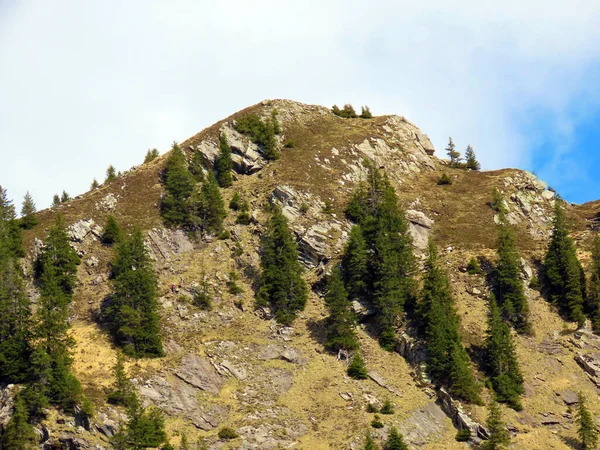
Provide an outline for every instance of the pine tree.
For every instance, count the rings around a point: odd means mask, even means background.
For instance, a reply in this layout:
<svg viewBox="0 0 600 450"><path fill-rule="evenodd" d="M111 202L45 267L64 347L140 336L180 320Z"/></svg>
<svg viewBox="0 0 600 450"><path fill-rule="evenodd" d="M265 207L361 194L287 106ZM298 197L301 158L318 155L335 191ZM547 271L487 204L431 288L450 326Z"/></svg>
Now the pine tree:
<svg viewBox="0 0 600 450"><path fill-rule="evenodd" d="M482 447L483 450L502 450L508 448L508 444L510 443L510 436L502 418L500 406L493 397L489 405L489 414L486 423L490 436L489 440L485 441Z"/></svg>
<svg viewBox="0 0 600 450"><path fill-rule="evenodd" d="M70 201L71 199L70 195L64 190L63 191L61 195L61 203L64 203Z"/></svg>
<svg viewBox="0 0 600 450"><path fill-rule="evenodd" d="M7 191L0 186L0 220L8 221L16 217L16 212L11 200L8 199Z"/></svg>
<svg viewBox="0 0 600 450"><path fill-rule="evenodd" d="M348 376L354 379L359 380L368 379L368 373L366 369L364 360L361 354L357 352L353 356L348 367L347 372Z"/></svg>
<svg viewBox="0 0 600 450"><path fill-rule="evenodd" d="M491 294L489 300L488 327L485 345L486 353L486 364L488 373L498 401L509 404L512 408L518 411L522 410L522 407L519 396L524 393L523 378L521 374L513 340L508 325L503 322L499 308L496 302L495 297Z"/></svg>
<svg viewBox="0 0 600 450"><path fill-rule="evenodd" d="M111 404L129 407L134 400L135 394L134 388L125 371L124 363L125 359L124 354L118 351L116 362L113 371L115 379L114 388L109 392L107 400Z"/></svg>
<svg viewBox="0 0 600 450"><path fill-rule="evenodd" d="M99 184L95 177L91 184L90 188L91 190L95 190L98 189L100 185Z"/></svg>
<svg viewBox="0 0 600 450"><path fill-rule="evenodd" d="M185 433L182 433L181 437L180 450L190 450L190 448L187 436Z"/></svg>
<svg viewBox="0 0 600 450"><path fill-rule="evenodd" d="M455 310L449 280L437 263L437 252L434 242L430 240L421 295L421 299L417 309L420 322L426 338L427 362L428 369L436 385L446 385L452 394L469 402L480 403L479 388L471 372L470 361L462 342L459 332L459 318Z"/></svg>
<svg viewBox="0 0 600 450"><path fill-rule="evenodd" d="M597 448L598 442L598 434L593 416L592 415L587 408L586 403L586 399L580 391L578 398L578 407L575 419L578 426L578 434L580 441L582 450L592 450Z"/></svg>
<svg viewBox="0 0 600 450"><path fill-rule="evenodd" d="M516 245L514 233L504 217L502 217L500 225L498 225L498 239L497 244L498 262L496 266L494 275L495 283L495 290L499 305L501 306L504 317L512 323L516 330L520 333L531 333L531 326L528 319L529 309L527 299L525 295L520 266L520 256Z"/></svg>
<svg viewBox="0 0 600 450"><path fill-rule="evenodd" d="M219 145L220 153L216 159L215 164L216 174L216 178L220 187L225 188L230 187L233 182L232 172L233 166L231 149L227 141L227 138L225 134L221 134L219 140Z"/></svg>
<svg viewBox="0 0 600 450"><path fill-rule="evenodd" d="M116 169L111 165L110 164L106 171L106 175L105 182L111 183L115 178L116 180Z"/></svg>
<svg viewBox="0 0 600 450"><path fill-rule="evenodd" d="M28 423L29 416L26 405L21 395L17 395L14 404L13 413L10 419L4 428L0 437L0 448L8 450L30 450L37 447L37 436L32 425Z"/></svg>
<svg viewBox="0 0 600 450"><path fill-rule="evenodd" d="M159 156L159 153L157 149L155 148L148 150L146 155L145 156L144 160L144 164L151 162Z"/></svg>
<svg viewBox="0 0 600 450"><path fill-rule="evenodd" d="M568 234L565 211L561 203L557 201L554 211L553 232L550 245L544 261L544 283L550 300L558 306L560 310L568 314L570 320L577 321L580 328L585 322L585 317L583 312L585 287L582 283L582 275L583 270L579 261L572 241Z"/></svg>
<svg viewBox="0 0 600 450"><path fill-rule="evenodd" d="M360 117L364 119L370 119L373 117L371 112L368 106L363 106L361 112Z"/></svg>
<svg viewBox="0 0 600 450"><path fill-rule="evenodd" d="M404 442L402 435L395 427L392 427L389 434L385 447L385 450L408 450L408 446Z"/></svg>
<svg viewBox="0 0 600 450"><path fill-rule="evenodd" d="M344 286L339 269L335 267L328 281L328 290L325 296L325 303L329 312L329 316L327 319L327 330L326 347L333 351L346 350L354 350L358 348L359 344L355 333L356 317L354 313L351 309L351 304L348 298L348 294Z"/></svg>
<svg viewBox="0 0 600 450"><path fill-rule="evenodd" d="M174 143L171 153L167 160L163 178L166 192L161 204L161 214L167 225L174 226L188 226L192 225L191 212L195 204L194 195L196 192L196 182L194 178L187 168L187 163L184 154L178 145Z"/></svg>
<svg viewBox="0 0 600 450"><path fill-rule="evenodd" d="M123 241L117 249L117 254L112 265L112 280L113 292L110 298L110 303L106 310L106 315L116 343L121 346L126 354L135 357L157 357L163 355L162 340L160 333L160 319L158 311L157 290L157 278L145 245L142 233L139 229L135 229L129 239Z"/></svg>
<svg viewBox="0 0 600 450"><path fill-rule="evenodd" d="M466 150L465 153L465 168L470 169L475 171L479 171L481 167L479 162L477 161L475 153L471 145L468 145Z"/></svg>
<svg viewBox="0 0 600 450"><path fill-rule="evenodd" d="M53 197L52 206L55 207L61 204L60 196L58 194L55 194Z"/></svg>
<svg viewBox="0 0 600 450"><path fill-rule="evenodd" d="M213 234L218 234L223 228L223 221L227 214L224 202L220 192L219 186L212 172L209 172L207 177L202 185L201 195L198 210L198 214L203 232Z"/></svg>
<svg viewBox="0 0 600 450"><path fill-rule="evenodd" d="M456 167L460 162L462 158L461 157L459 152L455 150L455 145L451 137L450 136L448 144L445 150L450 159L450 166L452 167Z"/></svg>
<svg viewBox="0 0 600 450"><path fill-rule="evenodd" d="M257 295L257 304L263 306L270 305L278 322L287 325L291 324L296 317L297 312L304 309L307 298L307 287L302 275L303 270L298 260L298 253L297 246L292 237L285 217L279 208L276 208L269 222L262 241L262 255L261 260L262 274L260 280L260 285Z"/></svg>
<svg viewBox="0 0 600 450"><path fill-rule="evenodd" d="M113 215L109 215L104 228L102 234L101 242L106 245L112 245L121 241L122 237L122 233L120 228L116 219Z"/></svg>
<svg viewBox="0 0 600 450"><path fill-rule="evenodd" d="M600 334L600 236L597 232L594 237L592 248L592 256L589 279L587 306L588 311L592 324L593 333Z"/></svg>
<svg viewBox="0 0 600 450"><path fill-rule="evenodd" d="M123 449L142 450L148 448L156 448L167 441L167 437L164 427L164 418L160 410L152 407L147 409L142 407L141 403L136 394L127 409L127 413L129 417L127 422L112 439L112 443L115 449Z"/></svg>
<svg viewBox="0 0 600 450"><path fill-rule="evenodd" d="M22 204L21 215L21 226L26 229L30 229L37 225L38 221L36 214L36 207L32 197L28 191L25 196Z"/></svg>
<svg viewBox="0 0 600 450"><path fill-rule="evenodd" d="M379 448L376 444L371 433L367 432L366 434L365 443L363 450L378 450Z"/></svg>
<svg viewBox="0 0 600 450"><path fill-rule="evenodd" d="M191 161L189 165L189 170L197 182L203 182L205 178L204 171L205 173L204 162L204 157L202 153L196 150L193 155Z"/></svg>
<svg viewBox="0 0 600 450"><path fill-rule="evenodd" d="M354 225L350 231L349 238L347 242L341 263L343 270L343 274L345 285L348 291L348 294L351 299L357 299L361 300L366 298L369 275L368 272L368 259L367 248L360 225Z"/></svg>

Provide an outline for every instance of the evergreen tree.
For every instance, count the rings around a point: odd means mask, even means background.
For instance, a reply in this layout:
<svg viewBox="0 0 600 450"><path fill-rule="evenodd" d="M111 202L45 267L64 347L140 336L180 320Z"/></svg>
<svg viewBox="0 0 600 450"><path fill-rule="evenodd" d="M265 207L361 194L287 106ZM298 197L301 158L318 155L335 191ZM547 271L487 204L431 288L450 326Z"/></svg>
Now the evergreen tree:
<svg viewBox="0 0 600 450"><path fill-rule="evenodd" d="M95 177L91 184L90 188L91 190L95 190L99 188L99 184Z"/></svg>
<svg viewBox="0 0 600 450"><path fill-rule="evenodd" d="M202 185L201 195L198 210L198 214L203 232L214 234L218 234L223 228L223 221L227 214L224 202L220 192L219 186L212 172L209 172L207 177Z"/></svg>
<svg viewBox="0 0 600 450"><path fill-rule="evenodd" d="M21 215L21 223L22 227L26 229L30 229L37 225L38 221L36 214L36 207L32 197L28 191L25 196L22 204Z"/></svg>
<svg viewBox="0 0 600 450"><path fill-rule="evenodd" d="M0 435L0 448L8 450L30 450L37 447L37 437L33 427L28 422L29 415L24 401L21 395L16 395L12 416Z"/></svg>
<svg viewBox="0 0 600 450"><path fill-rule="evenodd" d="M366 435L365 444L363 448L363 450L378 450L379 448L376 444L371 433L367 431Z"/></svg>
<svg viewBox="0 0 600 450"><path fill-rule="evenodd" d="M508 448L508 444L510 443L510 436L502 418L500 406L493 397L489 405L489 414L486 423L490 436L489 440L485 441L482 447L483 450L502 450Z"/></svg>
<svg viewBox="0 0 600 450"><path fill-rule="evenodd" d="M190 448L187 436L185 433L182 433L181 437L180 450L190 450Z"/></svg>
<svg viewBox="0 0 600 450"><path fill-rule="evenodd" d="M3 220L7 221L16 218L16 212L11 200L8 199L7 191L0 186L0 220Z"/></svg>
<svg viewBox="0 0 600 450"><path fill-rule="evenodd" d="M157 149L155 148L148 150L146 155L144 159L144 164L151 162L159 156L159 153Z"/></svg>
<svg viewBox="0 0 600 450"><path fill-rule="evenodd" d="M53 197L52 206L55 207L61 204L60 196L58 194L55 194Z"/></svg>
<svg viewBox="0 0 600 450"><path fill-rule="evenodd" d="M369 276L368 271L368 256L366 243L364 239L360 225L354 225L351 229L342 259L341 263L343 270L344 280L350 299L366 299Z"/></svg>
<svg viewBox="0 0 600 450"><path fill-rule="evenodd" d="M158 311L157 290L157 279L145 245L142 233L139 229L135 229L130 238L122 242L118 248L116 257L112 265L112 280L113 292L110 298L110 303L106 310L106 315L116 343L121 346L126 354L135 357L155 357L164 355L160 333L160 319Z"/></svg>
<svg viewBox="0 0 600 450"><path fill-rule="evenodd" d="M338 268L335 267L328 281L328 290L325 296L325 303L329 312L329 316L327 319L327 330L326 347L334 351L345 350L354 350L360 346L355 333L356 317L354 313L351 309L351 305Z"/></svg>
<svg viewBox="0 0 600 450"><path fill-rule="evenodd" d="M373 117L371 112L368 106L363 106L362 108L360 117L364 119L370 119Z"/></svg>
<svg viewBox="0 0 600 450"><path fill-rule="evenodd" d="M434 243L430 240L420 301L418 308L418 316L426 337L427 363L428 369L435 383L439 385L446 385L452 394L469 402L477 403L481 401L479 395L480 389L472 375L469 358L463 345L459 330L459 318L454 307L449 280L437 263L437 251Z"/></svg>
<svg viewBox="0 0 600 450"><path fill-rule="evenodd" d="M110 164L106 171L106 175L105 182L112 182L115 178L116 180L116 169L111 165Z"/></svg>
<svg viewBox="0 0 600 450"><path fill-rule="evenodd" d="M269 222L262 241L262 254L261 258L262 274L260 280L260 287L257 294L257 304L263 306L270 305L278 322L288 325L292 323L299 311L304 309L307 298L307 287L302 275L303 270L298 260L298 253L297 246L292 237L285 217L279 208L276 208Z"/></svg>
<svg viewBox="0 0 600 450"><path fill-rule="evenodd" d="M402 435L395 427L392 427L389 434L385 447L385 450L408 450L408 446L404 442Z"/></svg>
<svg viewBox="0 0 600 450"><path fill-rule="evenodd" d="M499 308L496 302L495 297L491 294L489 300L488 327L485 345L486 351L488 373L498 401L509 404L512 408L518 411L522 410L522 407L519 396L524 393L523 380L520 370L515 348L510 331L509 327L503 322Z"/></svg>
<svg viewBox="0 0 600 450"><path fill-rule="evenodd" d="M560 310L568 314L570 319L577 322L580 327L584 325L585 319L583 311L585 292L585 285L582 285L582 268L577 256L573 243L568 233L565 211L561 203L557 201L554 211L553 231L550 245L544 261L544 284L550 300L558 306Z"/></svg>
<svg viewBox="0 0 600 450"><path fill-rule="evenodd" d="M190 226L192 222L191 217L196 189L196 182L194 178L187 168L187 163L184 154L178 145L174 143L171 153L167 159L165 172L163 177L166 194L163 199L161 205L161 214L167 225L176 226Z"/></svg>
<svg viewBox="0 0 600 450"><path fill-rule="evenodd" d="M115 449L121 449L142 450L148 448L156 448L167 441L167 437L164 428L164 419L160 410L152 407L147 409L143 408L139 400L136 395L127 409L128 417L128 421L113 438L112 442Z"/></svg>
<svg viewBox="0 0 600 450"><path fill-rule="evenodd" d="M465 168L470 169L475 171L479 171L481 167L479 162L477 161L475 153L471 145L468 145L466 150L465 153L465 157L466 161L465 164Z"/></svg>
<svg viewBox="0 0 600 450"><path fill-rule="evenodd" d="M193 155L191 161L189 165L189 170L197 182L203 182L205 177L204 174L204 158L202 152L196 151Z"/></svg>
<svg viewBox="0 0 600 450"><path fill-rule="evenodd" d="M64 203L70 201L71 199L70 195L64 190L63 191L61 195L61 203Z"/></svg>
<svg viewBox="0 0 600 450"><path fill-rule="evenodd" d="M347 374L352 378L358 380L368 379L368 373L366 369L364 360L361 354L357 352L354 355L351 360L347 370Z"/></svg>
<svg viewBox="0 0 600 450"><path fill-rule="evenodd" d="M576 416L575 418L578 426L578 434L580 441L582 450L592 450L597 448L598 442L598 433L596 429L596 425L592 415L587 408L586 404L586 400L583 394L580 391L578 399L579 401Z"/></svg>
<svg viewBox="0 0 600 450"><path fill-rule="evenodd" d="M101 242L106 245L112 245L121 241L122 237L122 233L120 228L116 219L113 215L109 215L104 228L102 234Z"/></svg>
<svg viewBox="0 0 600 450"><path fill-rule="evenodd" d="M232 172L233 166L231 148L227 142L227 138L225 134L221 134L219 140L219 145L220 153L216 159L215 164L216 174L216 178L220 187L225 188L230 187L233 182Z"/></svg>
<svg viewBox="0 0 600 450"><path fill-rule="evenodd" d="M597 232L594 237L592 248L592 255L589 280L587 307L592 324L593 333L600 334L600 236Z"/></svg>
<svg viewBox="0 0 600 450"><path fill-rule="evenodd" d="M455 167L460 163L461 159L460 152L456 151L454 142L453 141L451 137L450 136L448 144L445 150L447 154L450 159L450 165L451 167Z"/></svg>
<svg viewBox="0 0 600 450"><path fill-rule="evenodd" d="M124 363L125 359L124 355L120 352L118 352L116 362L113 371L115 379L114 387L110 392L107 399L109 403L126 407L131 405L135 398L135 390L125 371Z"/></svg>
<svg viewBox="0 0 600 450"><path fill-rule="evenodd" d="M494 275L495 283L495 290L499 305L501 306L504 317L512 323L516 330L520 333L531 333L531 326L528 319L529 309L527 299L525 295L520 266L520 256L516 245L514 232L503 216L498 227L498 239L497 244L498 262L496 266Z"/></svg>

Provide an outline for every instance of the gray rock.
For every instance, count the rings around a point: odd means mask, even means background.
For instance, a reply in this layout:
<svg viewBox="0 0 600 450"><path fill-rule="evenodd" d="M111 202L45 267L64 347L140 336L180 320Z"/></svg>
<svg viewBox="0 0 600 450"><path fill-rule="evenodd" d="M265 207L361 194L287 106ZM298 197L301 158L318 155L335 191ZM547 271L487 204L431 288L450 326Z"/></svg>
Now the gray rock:
<svg viewBox="0 0 600 450"><path fill-rule="evenodd" d="M542 198L548 201L552 200L555 196L555 192L548 190L544 190L541 194Z"/></svg>
<svg viewBox="0 0 600 450"><path fill-rule="evenodd" d="M531 280L533 277L533 270L530 264L522 257L520 259L521 270L525 280Z"/></svg>
<svg viewBox="0 0 600 450"><path fill-rule="evenodd" d="M288 362L300 364L304 362L305 360L306 359L302 358L301 353L295 349L291 348L286 348L281 354L281 359L282 359Z"/></svg>
<svg viewBox="0 0 600 450"><path fill-rule="evenodd" d="M245 380L248 376L248 375L245 369L236 365L235 365L230 362L226 360L221 363L222 368L223 367L236 378L240 380Z"/></svg>
<svg viewBox="0 0 600 450"><path fill-rule="evenodd" d="M435 148L427 134L421 133L416 133L416 135L417 139L422 146L425 151L428 155L434 155L435 151Z"/></svg>
<svg viewBox="0 0 600 450"><path fill-rule="evenodd" d="M445 422L447 418L443 410L434 402L430 402L424 407L412 412L409 417L402 422L399 427L399 431L403 434L406 441L415 446L423 446L443 434L447 428Z"/></svg>
<svg viewBox="0 0 600 450"><path fill-rule="evenodd" d="M0 386L0 430L7 424L11 417L14 403L14 398L18 391L17 385L10 384L4 387Z"/></svg>
<svg viewBox="0 0 600 450"><path fill-rule="evenodd" d="M114 211L116 208L118 202L117 198L113 193L109 193L99 202L95 205L96 209L106 211Z"/></svg>
<svg viewBox="0 0 600 450"><path fill-rule="evenodd" d="M67 230L68 235L73 242L83 242L85 238L89 236L92 232L95 234L101 234L101 228L98 233L97 227L93 219L89 219L85 220L81 220L69 226Z"/></svg>
<svg viewBox="0 0 600 450"><path fill-rule="evenodd" d="M489 431L482 425L476 422L464 411L460 402L454 400L446 390L443 388L438 390L438 397L442 409L446 414L451 419L458 429L463 429L467 428L471 431L471 435L483 439L489 439Z"/></svg>
<svg viewBox="0 0 600 450"><path fill-rule="evenodd" d="M561 396L564 403L568 406L574 405L578 403L579 402L578 395L576 392L569 390L565 390L567 391L563 391Z"/></svg>
<svg viewBox="0 0 600 450"><path fill-rule="evenodd" d="M279 346L273 344L269 344L269 345L262 347L259 352L258 357L261 360L272 360L277 359L282 355L283 349Z"/></svg>
<svg viewBox="0 0 600 450"><path fill-rule="evenodd" d="M90 267L97 267L99 263L99 261L95 256L91 256L86 262L86 266L87 265Z"/></svg>
<svg viewBox="0 0 600 450"><path fill-rule="evenodd" d="M218 394L223 384L223 381L212 365L205 359L199 356L189 354L183 357L181 365L173 372L177 377L194 387L212 393L214 396Z"/></svg>

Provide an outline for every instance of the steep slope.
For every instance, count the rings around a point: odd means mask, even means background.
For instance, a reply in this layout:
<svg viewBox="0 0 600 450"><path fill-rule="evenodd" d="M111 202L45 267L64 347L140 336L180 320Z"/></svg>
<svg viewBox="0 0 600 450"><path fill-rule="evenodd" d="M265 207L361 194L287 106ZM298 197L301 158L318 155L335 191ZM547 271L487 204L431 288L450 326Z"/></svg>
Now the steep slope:
<svg viewBox="0 0 600 450"><path fill-rule="evenodd" d="M455 442L456 428L435 401L434 391L418 382L416 371L399 353L386 353L362 327L358 333L372 379L357 382L345 376L346 362L323 350L323 320L326 315L319 282L340 254L351 225L342 214L352 189L366 175L366 158L387 172L409 217L417 254L421 255L429 235L434 235L451 280L462 324L463 339L476 359L485 331L485 279L463 272L471 256L495 260L496 235L494 211L488 206L493 188L499 189L507 200L509 219L516 227L525 280L530 281L545 251L554 196L533 174L511 169L489 172L475 172L452 168L434 156L430 141L417 127L398 115L369 119L342 119L325 108L276 99L252 106L212 126L181 144L189 159L198 150L210 167L217 155L219 133L226 133L234 154L235 184L222 192L227 202L236 191L249 201L253 221L249 226L235 225L235 214L230 211L225 227L232 232L229 240L191 241L184 233L163 228L158 210L163 189L159 178L166 156L132 169L121 177L56 208L39 212L40 224L25 235L30 262L58 211L71 227L73 243L82 257L72 315L72 335L76 340L75 369L98 412L90 431L75 430L73 422L53 413L47 422L52 441L81 439L80 445L98 445L108 449L107 439L122 418L118 410L106 404L106 390L113 381L109 375L117 354L109 338L96 321L100 306L110 290L108 275L112 250L97 242L98 229L112 213L126 231L137 225L146 231L160 282L162 327L168 356L154 360L133 360L127 365L146 404L157 404L167 415L167 430L175 445L183 431L193 441L204 436L217 448L358 448L373 416L365 411L367 404L391 400L396 406L396 414L384 418L386 427L374 434L383 437L391 425L397 425L413 447L428 449L467 449L467 444ZM593 413L600 414L595 384L575 360L576 355L594 353L600 342L586 333L573 333L576 325L565 323L535 290L527 289L535 336L515 338L527 389L523 412L505 411L514 436L514 449L569 448L575 436L568 391L587 393ZM314 286L307 307L292 327L282 327L253 307L253 288L259 268L259 240L268 216L265 205L279 202L297 238L308 281ZM276 108L283 132L280 137L281 159L272 163L263 159L259 148L233 129L233 121L251 112L268 117ZM587 219L594 217L600 207L590 204L569 209L584 262L590 235ZM214 310L200 311L191 304L191 291L206 276L214 291ZM217 442L216 431L225 424L236 429L242 438L227 443ZM241 274L242 295L227 294L226 283L232 269ZM483 423L487 413L484 407L464 407L476 422ZM453 185L437 186L437 181L443 171L453 178Z"/></svg>

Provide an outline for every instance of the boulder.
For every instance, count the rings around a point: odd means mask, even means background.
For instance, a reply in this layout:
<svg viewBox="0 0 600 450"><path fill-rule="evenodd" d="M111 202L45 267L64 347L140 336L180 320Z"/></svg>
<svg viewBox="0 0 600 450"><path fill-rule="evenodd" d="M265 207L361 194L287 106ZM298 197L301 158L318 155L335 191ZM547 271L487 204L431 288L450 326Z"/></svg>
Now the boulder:
<svg viewBox="0 0 600 450"><path fill-rule="evenodd" d="M100 202L96 203L95 208L99 210L110 212L115 210L118 202L117 197L112 193L108 193Z"/></svg>
<svg viewBox="0 0 600 450"><path fill-rule="evenodd" d="M174 370L174 374L183 381L198 389L212 393L217 396L224 382L209 361L197 355L187 354L183 359L180 366Z"/></svg>
<svg viewBox="0 0 600 450"><path fill-rule="evenodd" d="M562 399L567 406L575 405L575 404L579 403L579 400L578 395L576 392L569 390L565 390L567 391L563 391L561 395Z"/></svg>
<svg viewBox="0 0 600 450"><path fill-rule="evenodd" d="M0 386L0 430L7 424L11 417L14 403L14 398L18 391L17 385L10 384L4 387Z"/></svg>
<svg viewBox="0 0 600 450"><path fill-rule="evenodd" d="M416 133L416 137L419 142L422 146L425 151L429 156L434 155L435 151L435 148L427 134L421 133Z"/></svg>
<svg viewBox="0 0 600 450"><path fill-rule="evenodd" d="M67 233L72 242L82 242L89 236L94 236L98 238L102 236L102 229L98 226L96 224L93 219L88 219L86 220L81 220L69 226L67 230Z"/></svg>

